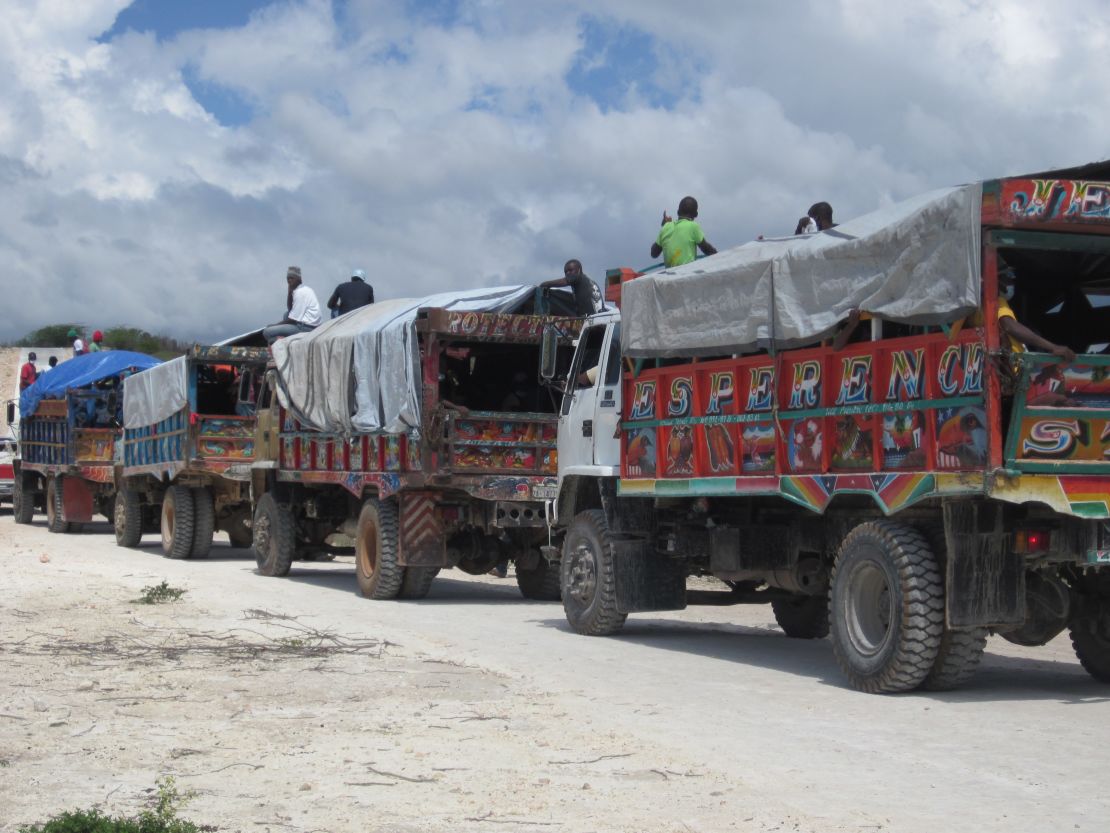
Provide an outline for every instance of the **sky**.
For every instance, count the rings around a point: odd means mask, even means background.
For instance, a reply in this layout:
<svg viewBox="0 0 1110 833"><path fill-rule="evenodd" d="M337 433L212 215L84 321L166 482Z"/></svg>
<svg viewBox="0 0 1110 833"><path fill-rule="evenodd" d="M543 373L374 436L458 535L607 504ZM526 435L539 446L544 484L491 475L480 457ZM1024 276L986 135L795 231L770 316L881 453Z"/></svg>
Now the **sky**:
<svg viewBox="0 0 1110 833"><path fill-rule="evenodd" d="M573 257L599 282L609 267L646 267L662 214L687 194L697 197L705 236L721 250L763 235L789 234L811 203L826 199L840 221L937 187L1110 158L1109 2L835 0L782 2L614 0L189 0L5 0L0 27L0 289L6 301L0 341L12 341L48 323L78 321L90 330L129 325L188 341L210 342L279 320L285 311L285 268L297 264L322 303L355 268L364 269L378 299L415 297L449 289L533 283L562 275L562 262Z"/></svg>

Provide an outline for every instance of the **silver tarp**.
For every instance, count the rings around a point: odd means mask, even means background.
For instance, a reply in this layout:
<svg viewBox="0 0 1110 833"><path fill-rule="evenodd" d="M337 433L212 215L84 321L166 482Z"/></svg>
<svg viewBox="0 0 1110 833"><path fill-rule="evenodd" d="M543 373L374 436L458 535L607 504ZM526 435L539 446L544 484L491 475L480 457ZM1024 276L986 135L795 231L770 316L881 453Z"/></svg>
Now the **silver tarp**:
<svg viewBox="0 0 1110 833"><path fill-rule="evenodd" d="M281 339L273 344L272 351L279 379L278 394L281 403L301 422L320 431L343 433L366 432L413 433L419 431L421 377L415 322L418 309L429 308L487 312L513 312L534 295L534 286L515 286L437 294L419 299L395 299L376 303L328 321L313 331Z"/></svg>
<svg viewBox="0 0 1110 833"><path fill-rule="evenodd" d="M934 191L814 234L756 241L683 266L642 276L622 286L622 344L626 356L650 358L721 355L775 347L786 348L811 344L831 334L855 307L882 319L918 325L949 322L967 315L980 304L980 184Z"/></svg>
<svg viewBox="0 0 1110 833"><path fill-rule="evenodd" d="M186 356L181 356L124 379L124 428L136 428L155 424L172 415L186 406L188 399L186 372Z"/></svg>

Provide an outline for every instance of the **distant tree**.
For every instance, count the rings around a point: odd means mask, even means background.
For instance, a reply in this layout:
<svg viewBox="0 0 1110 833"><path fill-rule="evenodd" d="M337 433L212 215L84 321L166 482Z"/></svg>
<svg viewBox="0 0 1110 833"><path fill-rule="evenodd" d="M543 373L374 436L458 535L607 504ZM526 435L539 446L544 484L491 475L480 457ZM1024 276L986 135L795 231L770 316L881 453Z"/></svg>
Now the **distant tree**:
<svg viewBox="0 0 1110 833"><path fill-rule="evenodd" d="M72 339L67 336L70 329L76 329L79 333L82 332L82 325L74 323L61 323L44 326L28 334L16 342L15 346L28 347L71 347Z"/></svg>
<svg viewBox="0 0 1110 833"><path fill-rule="evenodd" d="M153 334L137 328L118 326L102 330L103 346L108 349L135 351L165 359L181 355L188 349L188 345L167 336ZM90 340L93 330L77 323L63 323L44 326L18 340L14 346L33 347L70 347L73 341L67 334L72 329L76 329L86 341Z"/></svg>

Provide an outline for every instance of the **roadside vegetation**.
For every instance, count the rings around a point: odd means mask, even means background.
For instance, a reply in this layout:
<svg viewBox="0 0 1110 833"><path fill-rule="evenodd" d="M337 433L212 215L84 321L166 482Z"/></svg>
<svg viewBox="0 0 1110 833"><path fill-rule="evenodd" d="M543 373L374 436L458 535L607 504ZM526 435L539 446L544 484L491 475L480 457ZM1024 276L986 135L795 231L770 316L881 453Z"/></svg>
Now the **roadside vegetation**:
<svg viewBox="0 0 1110 833"><path fill-rule="evenodd" d="M171 358L184 353L189 345L168 336L153 334L137 328L118 326L107 328L99 328L93 325L69 322L47 325L36 330L19 339L10 346L19 347L48 347L69 348L73 340L66 335L72 329L76 329L86 340L95 329L101 329L104 335L103 346L115 350L127 350L144 353L161 358Z"/></svg>
<svg viewBox="0 0 1110 833"><path fill-rule="evenodd" d="M172 776L165 776L157 781L157 791L151 807L134 816L109 816L96 809L65 811L40 824L19 827L19 833L206 833L217 829L212 826L201 826L180 818L178 814L196 795L193 791L179 791Z"/></svg>

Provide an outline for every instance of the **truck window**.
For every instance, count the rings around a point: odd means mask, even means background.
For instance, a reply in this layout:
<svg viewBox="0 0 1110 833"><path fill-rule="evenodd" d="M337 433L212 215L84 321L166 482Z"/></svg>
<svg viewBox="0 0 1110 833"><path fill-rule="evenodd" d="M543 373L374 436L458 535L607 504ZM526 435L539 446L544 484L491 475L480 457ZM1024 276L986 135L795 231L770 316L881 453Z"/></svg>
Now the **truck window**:
<svg viewBox="0 0 1110 833"><path fill-rule="evenodd" d="M606 365L604 383L607 386L614 386L620 384L621 372L620 327L619 323L614 325Z"/></svg>

